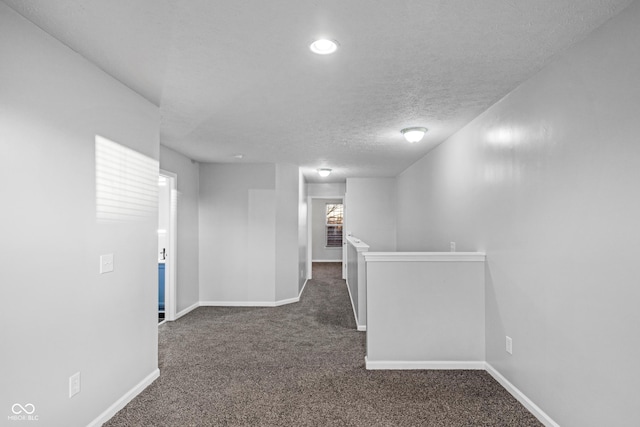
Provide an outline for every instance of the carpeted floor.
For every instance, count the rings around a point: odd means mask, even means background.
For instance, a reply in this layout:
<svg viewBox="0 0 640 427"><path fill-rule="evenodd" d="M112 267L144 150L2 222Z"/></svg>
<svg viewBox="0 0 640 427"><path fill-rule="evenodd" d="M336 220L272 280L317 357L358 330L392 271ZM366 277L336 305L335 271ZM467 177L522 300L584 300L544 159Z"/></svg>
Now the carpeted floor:
<svg viewBox="0 0 640 427"><path fill-rule="evenodd" d="M168 322L159 327L159 361L161 377L104 425L109 426L444 426L541 426L539 422L505 390L484 371L368 371L364 369L365 333L356 331L345 282L340 279L340 263L323 263L313 265L313 280L309 280L299 303L273 308L235 308L201 307L175 322Z"/></svg>

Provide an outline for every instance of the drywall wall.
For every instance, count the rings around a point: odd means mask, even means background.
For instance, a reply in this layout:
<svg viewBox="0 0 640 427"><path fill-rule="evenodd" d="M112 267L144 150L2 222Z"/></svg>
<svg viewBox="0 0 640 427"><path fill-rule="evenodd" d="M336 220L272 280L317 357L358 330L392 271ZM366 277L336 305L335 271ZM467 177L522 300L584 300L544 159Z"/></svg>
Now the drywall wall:
<svg viewBox="0 0 640 427"><path fill-rule="evenodd" d="M200 298L201 302L274 302L275 296L276 183L276 164L200 164L199 203L199 259L199 275Z"/></svg>
<svg viewBox="0 0 640 427"><path fill-rule="evenodd" d="M345 193L346 187L346 183L307 183L307 192L309 197L342 197Z"/></svg>
<svg viewBox="0 0 640 427"><path fill-rule="evenodd" d="M288 302L297 297L301 285L300 234L299 216L300 208L299 169L296 165L278 164L200 164L199 216L200 302L205 305L267 305Z"/></svg>
<svg viewBox="0 0 640 427"><path fill-rule="evenodd" d="M485 251L487 255L486 277L486 360L560 425L567 426L637 425L637 386L640 381L640 336L636 331L640 321L640 262L640 241L638 184L640 180L640 122L637 115L640 110L640 2L636 2L560 57L398 177L398 250L447 250L450 241L456 241L458 250ZM513 356L505 352L505 335L513 338Z"/></svg>
<svg viewBox="0 0 640 427"><path fill-rule="evenodd" d="M366 252L366 282L367 368L373 367L407 369L413 364L427 369L449 367L467 368L483 366L485 358L484 255L480 254L473 257L466 254L458 257L451 255L445 261L442 253L394 253L387 255Z"/></svg>
<svg viewBox="0 0 640 427"><path fill-rule="evenodd" d="M177 152L161 145L160 150L160 168L167 171L177 174L177 275L176 292L177 298L176 309L177 313L190 307L199 301L199 242L198 200L199 194L199 164Z"/></svg>
<svg viewBox="0 0 640 427"><path fill-rule="evenodd" d="M0 2L0 145L0 195L5 202L0 210L3 307L0 311L2 359L0 366L0 415L7 424L13 403L34 405L35 426L86 426L137 385L157 376L157 197L151 197L146 211L134 221L123 217L114 222L98 222L96 179L96 134L104 137L135 151L145 156L145 166L156 165L139 177L141 181L152 180L151 188L157 189L159 138L159 114L157 108L42 31ZM114 253L114 272L99 275L99 256ZM81 391L71 399L68 394L69 376L81 372Z"/></svg>
<svg viewBox="0 0 640 427"><path fill-rule="evenodd" d="M171 191L171 187L165 183L164 185L158 185L158 246L157 250L158 260L162 259L163 250L166 258L166 254L169 249L169 236L167 232L169 229L170 223ZM163 229L166 232L162 232Z"/></svg>
<svg viewBox="0 0 640 427"><path fill-rule="evenodd" d="M347 232L357 237L370 246L370 251L394 251L396 247L396 178L348 178L346 185L345 208L345 223Z"/></svg>
<svg viewBox="0 0 640 427"><path fill-rule="evenodd" d="M312 201L312 260L315 261L327 261L342 262L342 247L334 248L326 248L326 204L333 203L342 203L342 199L327 199L313 198Z"/></svg>
<svg viewBox="0 0 640 427"><path fill-rule="evenodd" d="M308 231L307 217L308 213L307 198L307 187L304 176L300 169L298 172L299 179L298 190L298 249L298 293L302 291L306 281L308 265L307 264Z"/></svg>
<svg viewBox="0 0 640 427"><path fill-rule="evenodd" d="M276 241L276 274L275 278L276 290L276 301L284 301L293 299L298 297L300 275L299 270L299 247L298 243L299 237L299 227L298 223L299 209L299 167L289 164L277 164L275 169L276 175Z"/></svg>

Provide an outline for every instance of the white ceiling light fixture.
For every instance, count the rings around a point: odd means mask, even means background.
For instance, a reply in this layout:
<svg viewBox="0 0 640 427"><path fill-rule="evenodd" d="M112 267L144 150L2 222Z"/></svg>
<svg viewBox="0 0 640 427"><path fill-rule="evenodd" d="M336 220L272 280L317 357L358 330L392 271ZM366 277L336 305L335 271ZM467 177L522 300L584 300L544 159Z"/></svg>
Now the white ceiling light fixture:
<svg viewBox="0 0 640 427"><path fill-rule="evenodd" d="M332 169L326 168L322 168L317 170L319 175L322 177L326 177L330 175L332 171Z"/></svg>
<svg viewBox="0 0 640 427"><path fill-rule="evenodd" d="M338 49L338 44L335 40L323 39L319 39L311 43L310 47L311 51L317 54L321 55L325 55L334 53Z"/></svg>
<svg viewBox="0 0 640 427"><path fill-rule="evenodd" d="M423 138L428 129L424 127L412 127L406 128L401 130L401 132L405 138L409 143L413 143L418 142Z"/></svg>

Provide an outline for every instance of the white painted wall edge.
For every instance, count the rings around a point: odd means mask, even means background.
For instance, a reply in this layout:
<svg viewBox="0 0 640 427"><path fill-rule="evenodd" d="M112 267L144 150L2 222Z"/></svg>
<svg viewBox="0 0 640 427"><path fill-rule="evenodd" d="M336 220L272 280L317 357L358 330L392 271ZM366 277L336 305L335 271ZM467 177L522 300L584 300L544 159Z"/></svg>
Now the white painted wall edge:
<svg viewBox="0 0 640 427"><path fill-rule="evenodd" d="M347 288L351 303L355 321L357 326L357 330L360 331L366 331L366 323L365 325L361 325L358 320L358 317L356 313L356 309L354 304L352 295L350 291L350 287L348 283L348 280L345 280L347 285Z"/></svg>
<svg viewBox="0 0 640 427"><path fill-rule="evenodd" d="M532 401L527 396L511 383L490 364L486 362L485 370L526 408L544 425L547 427L561 427L554 420Z"/></svg>
<svg viewBox="0 0 640 427"><path fill-rule="evenodd" d="M357 251L357 252L361 252L366 251L371 247L359 239L357 237L351 236L347 236L346 239Z"/></svg>
<svg viewBox="0 0 640 427"><path fill-rule="evenodd" d="M182 310L176 314L175 319L176 320L182 317L200 306L200 302L197 302Z"/></svg>
<svg viewBox="0 0 640 427"><path fill-rule="evenodd" d="M296 302L300 301L299 300L299 296L292 298L283 300L275 301L200 301L199 306L210 306L233 307L275 307Z"/></svg>
<svg viewBox="0 0 640 427"><path fill-rule="evenodd" d="M298 301L301 298L302 294L304 291L307 284L309 280L310 279L305 279L305 281L302 288L301 289L298 296Z"/></svg>
<svg viewBox="0 0 640 427"><path fill-rule="evenodd" d="M369 361L365 355L365 364L367 370L485 370L485 361Z"/></svg>
<svg viewBox="0 0 640 427"><path fill-rule="evenodd" d="M288 299L276 301L275 304L276 307L280 306L297 302L299 302L300 296Z"/></svg>
<svg viewBox="0 0 640 427"><path fill-rule="evenodd" d="M485 253L481 252L364 252L365 262L484 262L486 257Z"/></svg>
<svg viewBox="0 0 640 427"><path fill-rule="evenodd" d="M139 394L157 379L160 375L159 369L156 369L115 402L87 426L90 427L99 427L113 417L117 412L123 408Z"/></svg>
<svg viewBox="0 0 640 427"><path fill-rule="evenodd" d="M301 296L308 282L308 278L304 284L297 297L276 301L200 301L185 309L176 315L176 319L181 317L187 314L191 311L199 307L204 306L244 307L276 307L292 303L299 302Z"/></svg>

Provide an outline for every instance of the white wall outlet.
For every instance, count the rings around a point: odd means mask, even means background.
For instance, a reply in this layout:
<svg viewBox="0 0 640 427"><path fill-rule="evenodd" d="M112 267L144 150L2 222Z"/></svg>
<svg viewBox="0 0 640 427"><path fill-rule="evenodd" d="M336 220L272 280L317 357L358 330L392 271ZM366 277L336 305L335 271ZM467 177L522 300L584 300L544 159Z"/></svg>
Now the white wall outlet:
<svg viewBox="0 0 640 427"><path fill-rule="evenodd" d="M114 256L115 255L111 254L100 255L100 274L111 272L114 270Z"/></svg>
<svg viewBox="0 0 640 427"><path fill-rule="evenodd" d="M78 372L69 377L69 398L70 398L79 393L81 385L80 372Z"/></svg>
<svg viewBox="0 0 640 427"><path fill-rule="evenodd" d="M512 338L508 336L506 336L506 351L510 354L512 354Z"/></svg>
<svg viewBox="0 0 640 427"><path fill-rule="evenodd" d="M456 252L456 243L454 242L450 242L450 252Z"/></svg>

